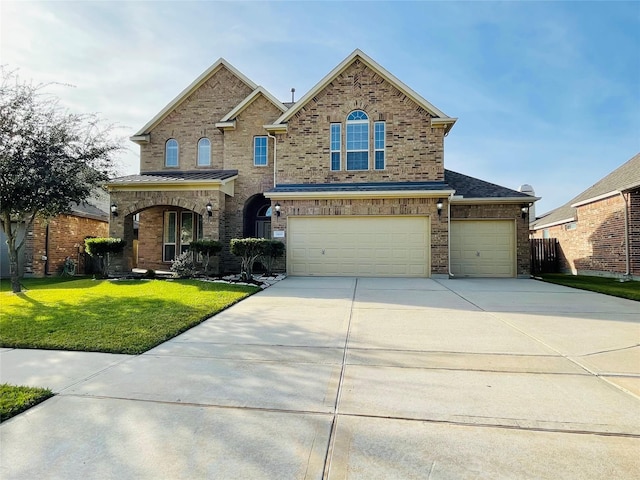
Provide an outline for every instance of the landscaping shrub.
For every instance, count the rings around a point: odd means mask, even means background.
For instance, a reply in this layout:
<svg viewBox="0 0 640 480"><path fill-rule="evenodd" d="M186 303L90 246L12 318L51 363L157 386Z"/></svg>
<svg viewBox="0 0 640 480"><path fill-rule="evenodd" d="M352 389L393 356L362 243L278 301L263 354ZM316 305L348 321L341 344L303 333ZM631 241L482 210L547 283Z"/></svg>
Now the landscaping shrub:
<svg viewBox="0 0 640 480"><path fill-rule="evenodd" d="M87 238L85 241L85 250L90 256L99 258L100 259L102 274L106 279L109 275L110 261L111 254L116 254L122 252L126 243L123 239L117 238Z"/></svg>
<svg viewBox="0 0 640 480"><path fill-rule="evenodd" d="M232 254L241 257L241 279L246 281L252 279L253 267L257 259L264 255L266 249L266 245L269 241L268 239L258 238L244 238L242 239L232 239L230 243L230 249Z"/></svg>
<svg viewBox="0 0 640 480"><path fill-rule="evenodd" d="M222 244L218 241L206 239L199 239L191 242L190 247L195 253L203 255L204 270L204 274L208 276L209 270L209 265L211 257L216 255L220 252L222 248Z"/></svg>
<svg viewBox="0 0 640 480"><path fill-rule="evenodd" d="M175 277L184 278L193 277L196 272L196 268L194 264L193 257L193 251L187 250L181 254L173 261L170 268L173 273Z"/></svg>
<svg viewBox="0 0 640 480"><path fill-rule="evenodd" d="M262 263L264 266L268 275L272 275L273 266L277 258L283 256L285 249L285 245L281 241L275 240L268 240L264 247L264 251L260 258Z"/></svg>

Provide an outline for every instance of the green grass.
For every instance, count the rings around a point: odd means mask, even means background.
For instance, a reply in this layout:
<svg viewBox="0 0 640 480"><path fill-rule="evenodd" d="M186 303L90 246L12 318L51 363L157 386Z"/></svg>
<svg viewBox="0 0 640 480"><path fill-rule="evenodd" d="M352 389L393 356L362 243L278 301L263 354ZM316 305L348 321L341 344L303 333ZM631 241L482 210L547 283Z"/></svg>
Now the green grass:
<svg viewBox="0 0 640 480"><path fill-rule="evenodd" d="M25 290L21 293L13 295L8 281L0 281L0 346L4 347L72 350L135 354L142 353L188 329L258 290L254 287L188 280L129 280L53 279L23 279Z"/></svg>
<svg viewBox="0 0 640 480"><path fill-rule="evenodd" d="M47 389L21 386L15 386L7 384L0 384L0 423L20 413L53 396L53 393Z"/></svg>
<svg viewBox="0 0 640 480"><path fill-rule="evenodd" d="M614 296L633 300L640 301L640 282L635 281L621 282L617 279L591 276L559 274L544 274L540 276L545 281L570 287L602 293Z"/></svg>

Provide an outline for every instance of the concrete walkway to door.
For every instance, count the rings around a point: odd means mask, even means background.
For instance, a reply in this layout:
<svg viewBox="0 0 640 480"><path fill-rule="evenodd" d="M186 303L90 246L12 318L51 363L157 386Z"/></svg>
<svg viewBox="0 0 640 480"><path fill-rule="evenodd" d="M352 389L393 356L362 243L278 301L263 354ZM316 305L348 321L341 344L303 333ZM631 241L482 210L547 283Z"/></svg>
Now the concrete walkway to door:
<svg viewBox="0 0 640 480"><path fill-rule="evenodd" d="M57 396L0 426L0 479L53 478L185 478L309 479L514 478L559 479L636 478L640 467L640 303L529 280L465 280L345 278L288 278L236 305L170 341L140 356L86 357L74 360L82 372L65 371L67 382L57 379ZM7 350L0 352L2 381L34 378L47 387L47 375L29 375L47 369L47 355L61 357L59 352Z"/></svg>

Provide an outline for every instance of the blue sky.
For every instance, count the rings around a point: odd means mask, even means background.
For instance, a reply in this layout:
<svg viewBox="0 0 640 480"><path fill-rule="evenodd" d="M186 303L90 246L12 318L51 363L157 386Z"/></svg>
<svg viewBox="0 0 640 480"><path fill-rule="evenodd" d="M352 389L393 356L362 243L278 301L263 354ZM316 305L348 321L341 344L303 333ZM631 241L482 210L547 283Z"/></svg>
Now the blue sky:
<svg viewBox="0 0 640 480"><path fill-rule="evenodd" d="M19 69L20 76L40 82L62 82L74 87L52 86L50 90L61 98L64 105L77 112L96 112L122 127L119 132L125 137L134 133L221 56L282 101L289 100L292 86L299 98L357 47L449 116L460 118L445 142L445 167L515 189L523 183L531 184L542 199L536 207L539 214L563 204L640 151L640 2L333 2L146 2L1 2L0 63ZM121 160L121 174L138 172L137 146L129 142Z"/></svg>

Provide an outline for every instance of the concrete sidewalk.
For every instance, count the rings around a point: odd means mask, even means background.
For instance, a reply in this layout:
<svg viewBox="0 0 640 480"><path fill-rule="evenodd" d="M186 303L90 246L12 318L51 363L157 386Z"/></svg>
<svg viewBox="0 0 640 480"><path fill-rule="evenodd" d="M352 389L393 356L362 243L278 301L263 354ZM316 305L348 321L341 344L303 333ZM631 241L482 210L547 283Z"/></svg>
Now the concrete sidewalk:
<svg viewBox="0 0 640 480"><path fill-rule="evenodd" d="M71 352L0 350L0 381L51 387L59 395L0 426L0 478L319 478L452 478L636 478L640 467L640 307L639 303L529 280L462 280L344 278L288 278L141 356L130 356Z"/></svg>

